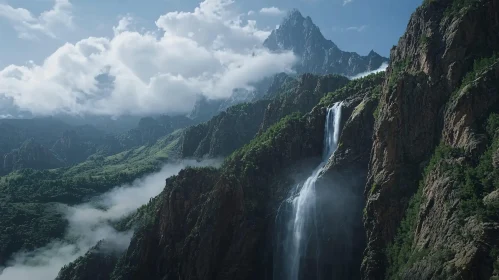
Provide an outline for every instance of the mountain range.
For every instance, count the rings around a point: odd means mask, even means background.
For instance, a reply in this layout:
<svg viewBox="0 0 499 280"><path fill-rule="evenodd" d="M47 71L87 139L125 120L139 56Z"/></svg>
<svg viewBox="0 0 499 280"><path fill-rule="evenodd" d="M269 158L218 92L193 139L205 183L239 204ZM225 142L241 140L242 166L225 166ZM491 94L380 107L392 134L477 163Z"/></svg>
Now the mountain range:
<svg viewBox="0 0 499 280"><path fill-rule="evenodd" d="M352 80L345 77L374 68L388 61L372 52L366 57L339 51L333 43L324 39L310 19L293 10L264 43L272 51L292 50L302 58L296 66L297 75L278 74L266 81L264 92L252 92L251 101L229 106L223 112L207 99L190 118L145 118L139 123L138 131L125 134L131 146L117 153L99 154L74 165L48 170L20 169L0 177L0 222L0 242L0 266L16 266L15 252L39 248L56 240L75 241L66 236L67 221L59 210L60 204L79 205L111 189L156 171L165 162L186 159L225 158L221 166L187 168L161 182L164 189L144 206L110 224L116 236L133 232L129 243L109 251L115 237L96 241L90 250L62 267L56 280L119 279L291 279L361 279L499 279L499 0L433 0L425 2L412 14L405 32L391 52L387 71ZM29 151L35 165L47 150L27 138L44 143L53 143L52 133L42 129L20 133L18 138L28 142L19 149ZM307 198L312 215L295 229L296 221L286 220L303 212L293 210ZM294 263L291 256L299 256L291 272L281 270L281 263ZM304 234L282 239L287 228ZM322 151L337 142L335 152ZM309 196L302 196L304 186L313 186L308 191ZM330 135L332 124L338 134ZM247 99L234 97L237 103Z"/></svg>

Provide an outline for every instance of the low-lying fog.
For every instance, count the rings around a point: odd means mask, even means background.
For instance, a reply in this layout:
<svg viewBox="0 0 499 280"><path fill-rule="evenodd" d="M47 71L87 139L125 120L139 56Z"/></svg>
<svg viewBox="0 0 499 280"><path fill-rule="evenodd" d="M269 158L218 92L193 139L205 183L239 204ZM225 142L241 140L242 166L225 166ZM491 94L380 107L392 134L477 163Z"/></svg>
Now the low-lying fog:
<svg viewBox="0 0 499 280"><path fill-rule="evenodd" d="M106 245L104 249L121 251L126 249L134 232L117 232L110 224L131 214L141 206L149 202L150 198L157 196L164 188L166 178L176 175L179 171L188 166L216 166L220 165L220 160L209 160L198 162L190 160L167 164L158 172L136 180L131 184L117 187L87 203L75 206L60 205L60 209L64 214L69 223L65 238L61 240L55 240L46 246L30 252L20 252L15 255L0 274L0 280L30 280L34 279L45 280L53 280L64 265L68 264L84 254L101 240L107 239Z"/></svg>

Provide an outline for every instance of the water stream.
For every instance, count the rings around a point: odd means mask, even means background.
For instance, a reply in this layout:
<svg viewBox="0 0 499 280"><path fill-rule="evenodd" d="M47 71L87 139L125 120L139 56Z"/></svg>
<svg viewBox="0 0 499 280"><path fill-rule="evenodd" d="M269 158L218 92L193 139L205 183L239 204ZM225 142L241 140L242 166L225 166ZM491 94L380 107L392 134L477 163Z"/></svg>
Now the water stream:
<svg viewBox="0 0 499 280"><path fill-rule="evenodd" d="M291 191L290 195L280 208L276 219L276 223L278 235L277 240L278 245L274 258L274 279L293 280L297 280L301 278L300 268L302 267L303 258L310 256L311 252L306 252L310 242L316 242L312 254L316 254L315 259L319 259L320 247L318 243L318 239L316 204L316 182L324 168L329 158L333 155L337 148L341 129L341 111L342 103L336 103L334 106L328 109L326 120L323 153L323 160L303 184L299 184ZM311 274L318 278L320 274L317 263L316 272Z"/></svg>

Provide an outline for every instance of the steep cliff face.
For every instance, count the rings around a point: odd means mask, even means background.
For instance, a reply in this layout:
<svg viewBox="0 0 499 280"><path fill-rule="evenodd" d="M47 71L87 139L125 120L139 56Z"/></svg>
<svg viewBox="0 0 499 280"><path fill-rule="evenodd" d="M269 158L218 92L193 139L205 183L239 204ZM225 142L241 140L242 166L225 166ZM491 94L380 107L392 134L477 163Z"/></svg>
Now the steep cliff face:
<svg viewBox="0 0 499 280"><path fill-rule="evenodd" d="M346 143L353 141L353 132L371 128L374 122L373 114L375 107L362 105L365 100L376 102L376 92L383 79L381 74L352 82L346 87L330 93L309 113L304 116L295 113L284 118L228 157L221 169L187 169L167 180L163 193L155 199L155 205L147 216L140 219L142 226L136 231L128 249L120 259L108 279L272 279L276 213L281 203L287 198L292 187L306 179L321 160L326 110L335 102L345 100L344 111L344 130L352 131L341 138ZM330 275L357 277L363 243L349 236L355 232L361 236L362 191L367 171L354 170L361 176L352 176L331 163L329 170L322 175L323 194L331 197L331 175L344 175L336 178L350 184L343 184L343 197L337 201L336 207L328 206L323 216L324 248L332 249L318 259L310 258L310 263L319 263L324 266ZM93 263L94 255L88 255L66 268L60 275L79 275L77 270L85 265ZM343 146L345 153L359 154L364 147L352 144ZM354 136L362 143L372 141L369 132ZM368 157L351 159L352 167L356 163L361 164ZM341 250L344 254L343 262L337 259L333 253ZM324 207L332 201L324 198L320 203ZM349 224L344 224L347 217L357 217L348 220ZM317 83L312 83L311 89L317 88Z"/></svg>
<svg viewBox="0 0 499 280"><path fill-rule="evenodd" d="M105 242L102 241L92 248L83 256L74 261L71 265L63 267L55 280L108 280L119 258L119 254L107 248Z"/></svg>
<svg viewBox="0 0 499 280"><path fill-rule="evenodd" d="M322 129L321 124L317 128L312 119L293 116L285 119L229 158L220 171L213 170L185 171L167 182L160 209L152 226L135 235L126 254L115 271L114 279L160 279L169 278L192 279L253 279L261 277L272 271L269 261L269 248L265 247L278 202L283 199L292 184L286 174L293 171L293 165L302 159L320 155L321 151L322 133L312 133Z"/></svg>
<svg viewBox="0 0 499 280"><path fill-rule="evenodd" d="M387 58L382 57L378 54L372 51L366 56L361 56L357 53L341 51L332 41L325 39L320 30L312 21L310 17L303 17L299 11L293 9L286 17L276 30L273 30L271 34L264 42L264 46L273 51L286 50L293 50L295 54L299 57L299 61L295 67L298 73L330 74L333 73L348 76L353 76L360 73L377 69L384 63L388 62Z"/></svg>
<svg viewBox="0 0 499 280"><path fill-rule="evenodd" d="M372 50L366 57L356 53L341 50L331 41L326 39L310 17L305 17L297 10L292 10L283 20L277 29L273 30L269 37L264 41L263 46L268 49L276 52L292 50L298 58L293 70L299 75L310 73L317 75L335 74L350 77L362 73L378 69L384 64L388 62L387 58L381 56ZM285 84L286 74L281 73L267 78L253 85L253 90L236 89L228 100L211 100L201 97L196 104L189 116L199 122L207 121L212 117L232 106L241 103L259 100L275 93L278 88Z"/></svg>
<svg viewBox="0 0 499 280"><path fill-rule="evenodd" d="M185 131L182 141L182 157L196 157L201 158L206 156L211 157L227 156L238 148L251 141L260 130L262 132L285 116L295 112L305 113L311 110L326 94L344 86L349 80L344 77L335 75L321 76L306 74L296 80L284 78L285 83L278 87L277 93L270 93L266 96L271 100L262 100L250 103L246 103L234 106L216 116L207 122L190 128Z"/></svg>
<svg viewBox="0 0 499 280"><path fill-rule="evenodd" d="M423 179L423 170L438 144L465 150L464 158L448 159L462 167L465 163L474 166L490 143L479 131L488 115L497 109L497 69L489 68L493 59L486 59L499 49L499 2L494 0L466 1L437 0L425 2L412 16L406 32L391 53L391 61L383 88L374 136L368 179L365 191L367 202L364 220L368 241L362 268L363 279L382 279L386 277L406 279L488 279L489 273L476 266L493 247L490 243L485 248L479 244L490 232L482 228L496 227L473 219L474 214L468 213L467 228L475 230L473 239L459 238L455 207L467 203L459 195L458 181L451 179L445 170L439 170L435 165L426 174L420 188L420 196L416 195L407 212L409 200L417 191L419 181ZM442 274L442 263L454 266L447 274ZM490 69L482 73L483 68Z"/></svg>
<svg viewBox="0 0 499 280"><path fill-rule="evenodd" d="M283 84L274 95L274 97L266 109L263 118L260 130L264 131L269 127L285 116L294 112L298 112L305 113L309 111L328 93L333 92L346 85L349 81L347 78L341 76L335 75L318 76L310 74L305 74L300 77L296 86L290 88L288 84Z"/></svg>

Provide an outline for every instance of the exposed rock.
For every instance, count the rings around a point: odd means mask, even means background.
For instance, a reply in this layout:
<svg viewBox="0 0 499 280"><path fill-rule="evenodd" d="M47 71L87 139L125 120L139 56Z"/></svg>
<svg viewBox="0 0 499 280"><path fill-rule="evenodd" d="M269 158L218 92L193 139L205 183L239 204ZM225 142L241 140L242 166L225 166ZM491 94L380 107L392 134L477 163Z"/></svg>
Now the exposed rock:
<svg viewBox="0 0 499 280"><path fill-rule="evenodd" d="M299 61L295 67L298 73L331 74L339 74L347 76L353 76L360 73L377 69L389 60L372 51L366 56L361 56L356 53L350 52L345 52L339 49L332 41L325 39L320 30L312 21L310 17L304 18L299 11L293 10L287 16L280 25L278 29L272 31L271 35L264 41L264 46L274 51L285 50L293 50L295 54L299 57Z"/></svg>
<svg viewBox="0 0 499 280"><path fill-rule="evenodd" d="M499 63L495 63L483 72L478 74L479 76L473 83L466 86L455 94L458 95L453 98L446 109L445 120L445 126L443 130L443 141L450 146L467 149L467 152L477 155L483 153L487 143L486 138L478 133L477 120L480 120L487 116L499 99L498 90L499 92Z"/></svg>
<svg viewBox="0 0 499 280"><path fill-rule="evenodd" d="M119 256L116 252L109 251L106 247L106 241L100 241L97 245L90 249L87 253L70 264L62 268L57 277L56 280L105 280L110 279L111 274L118 260Z"/></svg>
<svg viewBox="0 0 499 280"><path fill-rule="evenodd" d="M493 155L493 164L494 168L499 168L499 148L498 151L497 149Z"/></svg>
<svg viewBox="0 0 499 280"><path fill-rule="evenodd" d="M305 73L298 81L286 79L287 83L280 85L278 94L268 95L275 97L271 100L262 100L250 103L246 103L234 106L214 117L210 121L190 128L185 131L182 141L182 156L202 158L206 156L211 157L227 156L238 148L251 141L260 130L260 134L284 117L295 112L305 113L311 110L319 101L325 95L342 87L349 82L347 78L335 75L321 77Z"/></svg>
<svg viewBox="0 0 499 280"><path fill-rule="evenodd" d="M260 131L262 132L285 116L294 112L298 112L305 113L311 110L327 93L332 92L346 85L349 81L347 78L335 75L318 76L310 74L305 74L300 77L299 82L295 88L287 88L287 85L283 85L276 96L270 103L266 109Z"/></svg>
<svg viewBox="0 0 499 280"><path fill-rule="evenodd" d="M491 206L495 205L499 205L499 190L496 190L492 192L491 193L484 197L483 201L486 206L490 205Z"/></svg>
<svg viewBox="0 0 499 280"><path fill-rule="evenodd" d="M182 157L193 157L202 158L206 156L212 157L227 156L235 150L253 139L258 130L263 119L265 109L270 102L266 100L261 100L253 103L236 105L230 108L225 112L221 113L207 122L187 129L182 138Z"/></svg>
<svg viewBox="0 0 499 280"><path fill-rule="evenodd" d="M295 174L285 170L301 159L320 155L323 138L322 133L313 133L317 130L321 131L324 123L311 123L312 119L289 119L274 137L266 134L259 136L271 142L256 140L255 145L233 156L220 172L212 170L184 170L176 177L168 180L163 196L161 209L153 226L135 235L126 254L115 271L116 279L162 279L166 278L195 279L254 279L271 275L271 247L266 247L267 233L271 228L274 218L274 212L293 184L283 174Z"/></svg>
<svg viewBox="0 0 499 280"><path fill-rule="evenodd" d="M405 34L401 38L398 45L391 51L391 60L380 103L379 120L376 125L368 179L365 192L367 199L366 212L364 223L367 232L368 244L365 254L362 269L364 279L384 279L387 266L385 251L387 247L393 240L406 209L409 199L415 192L422 173L422 169L443 134L447 144L464 146L458 143L466 143L466 149L474 153L483 150L482 140L478 137L471 139L461 138L461 134L470 133L490 107L487 99L473 98L471 104L453 103L457 112L443 114L445 106L453 92L457 90L462 79L473 66L475 59L489 56L495 51L499 50L499 36L489 34L499 34L499 1L493 0L469 1L463 4L448 0L428 1L412 15ZM485 96L494 95L494 90L488 91L485 86L479 94ZM374 192L370 191L373 186L377 186ZM450 230L444 226L441 230ZM444 116L448 124L444 124ZM490 105L494 104L495 96Z"/></svg>

